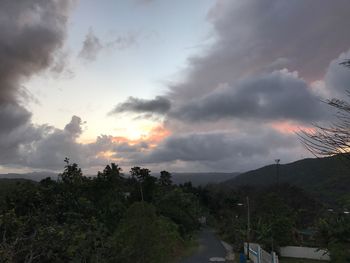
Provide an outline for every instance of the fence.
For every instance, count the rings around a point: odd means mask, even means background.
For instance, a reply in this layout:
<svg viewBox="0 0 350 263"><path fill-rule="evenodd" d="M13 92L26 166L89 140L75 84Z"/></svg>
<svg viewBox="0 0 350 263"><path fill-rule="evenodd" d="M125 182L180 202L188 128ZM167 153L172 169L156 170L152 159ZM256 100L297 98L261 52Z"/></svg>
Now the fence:
<svg viewBox="0 0 350 263"><path fill-rule="evenodd" d="M277 263L279 262L278 257L275 252L271 252L273 253L271 254L262 249L260 245L255 243L250 243L249 246L249 258L255 263ZM244 243L244 248L246 255L247 253L247 243Z"/></svg>

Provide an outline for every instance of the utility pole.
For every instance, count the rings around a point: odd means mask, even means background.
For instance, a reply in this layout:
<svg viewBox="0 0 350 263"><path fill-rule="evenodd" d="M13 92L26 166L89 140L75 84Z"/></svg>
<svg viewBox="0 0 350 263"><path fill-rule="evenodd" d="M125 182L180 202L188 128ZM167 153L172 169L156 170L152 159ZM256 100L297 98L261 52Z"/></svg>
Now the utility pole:
<svg viewBox="0 0 350 263"><path fill-rule="evenodd" d="M248 261L246 262L251 262L249 261L250 259L249 253L250 251L250 205L249 196L247 196L246 199L247 215L247 238L247 259ZM244 204L242 203L237 203L238 206L244 206Z"/></svg>
<svg viewBox="0 0 350 263"><path fill-rule="evenodd" d="M250 252L250 205L249 198L247 195L246 199L247 203L247 259L249 262L250 258L249 256Z"/></svg>

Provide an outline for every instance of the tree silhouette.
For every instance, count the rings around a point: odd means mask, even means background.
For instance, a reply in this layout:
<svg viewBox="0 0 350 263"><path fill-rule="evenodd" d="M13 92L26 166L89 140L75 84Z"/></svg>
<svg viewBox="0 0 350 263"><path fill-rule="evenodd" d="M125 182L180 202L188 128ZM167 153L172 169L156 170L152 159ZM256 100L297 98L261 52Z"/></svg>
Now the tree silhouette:
<svg viewBox="0 0 350 263"><path fill-rule="evenodd" d="M162 186L168 186L172 185L171 174L169 172L165 171L161 171L160 173L159 184Z"/></svg>

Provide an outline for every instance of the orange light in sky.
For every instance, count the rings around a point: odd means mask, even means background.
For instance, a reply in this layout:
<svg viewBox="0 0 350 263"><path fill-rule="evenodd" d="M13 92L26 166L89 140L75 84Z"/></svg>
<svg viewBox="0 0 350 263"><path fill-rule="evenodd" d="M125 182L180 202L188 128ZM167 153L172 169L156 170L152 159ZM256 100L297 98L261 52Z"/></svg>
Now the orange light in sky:
<svg viewBox="0 0 350 263"><path fill-rule="evenodd" d="M141 137L142 139L154 144L158 143L163 140L171 134L170 130L168 130L161 125L159 125L154 127L150 130L150 131L148 135Z"/></svg>
<svg viewBox="0 0 350 263"><path fill-rule="evenodd" d="M161 125L158 125L151 128L146 135L142 135L137 139L129 139L125 137L121 137L119 136L113 137L113 142L123 143L124 142L133 145L141 142L145 142L151 145L151 146L155 146L156 145L167 137L171 134L170 130L169 130L165 128Z"/></svg>
<svg viewBox="0 0 350 263"><path fill-rule="evenodd" d="M305 131L306 132L313 132L314 130L314 128L300 124L288 121L280 121L272 123L272 127L276 130L282 133L289 134L297 132L301 130Z"/></svg>

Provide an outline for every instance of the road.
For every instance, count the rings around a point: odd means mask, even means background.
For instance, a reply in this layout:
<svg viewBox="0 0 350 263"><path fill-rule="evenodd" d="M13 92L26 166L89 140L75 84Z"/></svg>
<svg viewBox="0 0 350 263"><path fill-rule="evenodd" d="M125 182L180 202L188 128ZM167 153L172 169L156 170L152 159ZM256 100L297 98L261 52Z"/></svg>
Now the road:
<svg viewBox="0 0 350 263"><path fill-rule="evenodd" d="M198 242L199 244L197 251L191 256L183 260L179 263L196 263L219 262L225 262L226 251L220 241L215 235L213 231L209 229L203 229L199 236Z"/></svg>

